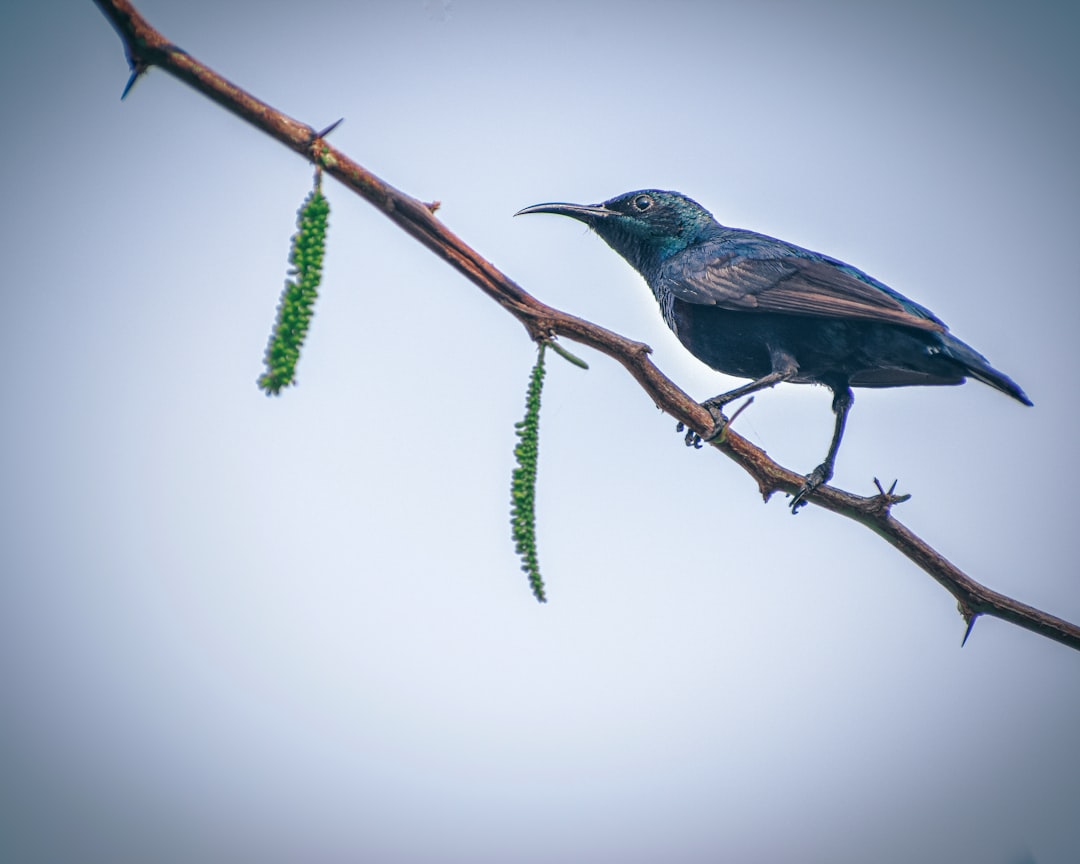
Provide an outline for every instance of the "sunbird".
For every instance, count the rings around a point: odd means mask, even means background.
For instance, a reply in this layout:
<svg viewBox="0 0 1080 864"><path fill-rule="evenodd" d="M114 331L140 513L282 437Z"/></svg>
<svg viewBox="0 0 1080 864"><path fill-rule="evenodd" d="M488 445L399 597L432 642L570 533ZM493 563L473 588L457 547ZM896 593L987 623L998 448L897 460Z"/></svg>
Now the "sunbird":
<svg viewBox="0 0 1080 864"><path fill-rule="evenodd" d="M553 212L585 223L645 278L669 327L692 354L718 372L752 381L701 403L715 421L709 441L721 433L727 421L722 410L730 402L781 382L821 384L832 390L835 427L825 460L809 474L789 505L795 513L813 491L833 476L835 461L854 396L851 387L881 388L918 385L955 385L972 376L1029 406L1033 403L1013 380L990 365L986 358L952 334L935 314L860 270L841 261L759 233L723 226L703 207L681 193L649 189L627 193L598 204L545 203L524 208L516 215ZM691 432L686 443L699 443Z"/></svg>

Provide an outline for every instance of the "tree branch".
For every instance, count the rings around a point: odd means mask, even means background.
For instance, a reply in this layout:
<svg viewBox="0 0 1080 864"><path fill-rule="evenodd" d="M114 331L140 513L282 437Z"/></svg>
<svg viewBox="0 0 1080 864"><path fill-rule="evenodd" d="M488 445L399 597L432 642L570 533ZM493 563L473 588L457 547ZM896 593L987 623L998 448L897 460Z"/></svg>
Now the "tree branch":
<svg viewBox="0 0 1080 864"><path fill-rule="evenodd" d="M154 65L168 72L317 165L379 209L385 216L469 279L521 323L534 341L560 335L598 350L621 363L660 408L700 434L707 435L712 429L712 417L652 363L648 346L541 303L510 279L433 217L438 204L426 204L395 189L325 142L318 131L289 117L247 93L163 38L127 0L94 0L120 35L132 73L125 95L143 72ZM878 496L862 497L824 485L809 495L809 502L852 519L873 530L941 584L955 597L969 630L979 615L998 617L1080 651L1080 627L991 590L972 579L892 516L891 506L907 498L880 489ZM761 450L729 429L714 446L746 470L756 481L765 500L778 491L795 494L805 478L776 464Z"/></svg>

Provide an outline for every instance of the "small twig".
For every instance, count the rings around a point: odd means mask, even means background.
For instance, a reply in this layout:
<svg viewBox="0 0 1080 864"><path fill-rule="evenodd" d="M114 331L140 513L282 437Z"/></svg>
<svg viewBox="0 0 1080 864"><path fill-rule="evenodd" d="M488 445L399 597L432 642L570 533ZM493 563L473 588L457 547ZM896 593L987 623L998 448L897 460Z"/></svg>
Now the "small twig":
<svg viewBox="0 0 1080 864"><path fill-rule="evenodd" d="M754 396L750 396L734 413L728 421L727 426L731 426L741 413L743 413L754 401Z"/></svg>
<svg viewBox="0 0 1080 864"><path fill-rule="evenodd" d="M381 211L388 218L461 273L516 318L535 341L559 335L598 350L621 363L659 407L704 437L712 431L713 418L650 361L648 346L551 307L535 299L432 216L433 207L400 192L319 138L314 130L253 97L173 45L147 23L128 0L94 0L121 36L132 71L139 72L151 65L158 66L318 165ZM970 627L974 616L989 614L1080 650L1080 627L1011 599L976 582L890 515L891 504L900 501L891 492L866 498L823 485L810 494L807 501L866 525L935 579L955 597ZM762 451L732 431L713 446L738 463L754 478L766 502L774 492L796 493L802 486L805 478L778 465Z"/></svg>

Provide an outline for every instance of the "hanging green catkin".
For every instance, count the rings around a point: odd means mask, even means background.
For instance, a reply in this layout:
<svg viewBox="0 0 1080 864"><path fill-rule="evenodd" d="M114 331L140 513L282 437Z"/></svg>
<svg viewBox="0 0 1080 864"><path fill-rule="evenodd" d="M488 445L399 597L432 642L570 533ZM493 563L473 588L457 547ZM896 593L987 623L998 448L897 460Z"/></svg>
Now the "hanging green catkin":
<svg viewBox="0 0 1080 864"><path fill-rule="evenodd" d="M258 385L269 395L278 395L282 388L295 383L295 372L301 348L310 324L321 276L330 203L322 194L318 177L315 187L307 197L298 213L297 232L293 235L289 260L290 268L277 311L277 317L264 358L266 371L258 380Z"/></svg>
<svg viewBox="0 0 1080 864"><path fill-rule="evenodd" d="M546 602L544 585L540 574L536 546L536 534L535 499L537 467L539 414L544 371L545 343L540 342L537 359L531 373L526 402L526 412L523 420L515 424L515 433L520 439L513 452L519 466L513 470L511 497L511 523L516 552L522 560L522 570L527 574L533 594L539 602Z"/></svg>

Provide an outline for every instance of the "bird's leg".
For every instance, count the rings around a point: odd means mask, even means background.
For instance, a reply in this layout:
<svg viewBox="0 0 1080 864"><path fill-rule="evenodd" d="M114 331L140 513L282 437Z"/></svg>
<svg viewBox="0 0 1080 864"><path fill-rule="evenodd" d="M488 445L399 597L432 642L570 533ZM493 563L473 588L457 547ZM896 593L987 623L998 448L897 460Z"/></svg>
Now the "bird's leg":
<svg viewBox="0 0 1080 864"><path fill-rule="evenodd" d="M698 438L698 443L702 440L707 443L714 441L722 434L728 423L728 419L723 412L723 408L728 404L744 396L765 388L773 386L789 377L793 372L789 373L785 371L774 371L769 374L748 384L712 398L700 404L710 415L713 421L713 430L703 439Z"/></svg>
<svg viewBox="0 0 1080 864"><path fill-rule="evenodd" d="M725 405L742 397L791 379L798 372L798 366L793 357L785 352L773 351L771 357L773 369L770 373L747 384L707 400L700 405L710 414L714 424L712 431L703 439L691 430L686 433L686 445L700 448L702 441L711 442L720 436L729 421L722 412Z"/></svg>
<svg viewBox="0 0 1080 864"><path fill-rule="evenodd" d="M806 498L810 493L833 477L835 461L845 427L847 416L855 399L849 386L845 384L834 389L833 408L836 418L832 440L825 460L807 476L803 485L794 497L790 505L793 515L799 508L807 503Z"/></svg>

